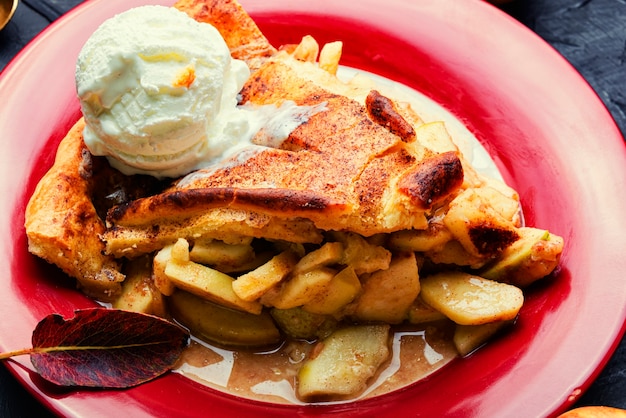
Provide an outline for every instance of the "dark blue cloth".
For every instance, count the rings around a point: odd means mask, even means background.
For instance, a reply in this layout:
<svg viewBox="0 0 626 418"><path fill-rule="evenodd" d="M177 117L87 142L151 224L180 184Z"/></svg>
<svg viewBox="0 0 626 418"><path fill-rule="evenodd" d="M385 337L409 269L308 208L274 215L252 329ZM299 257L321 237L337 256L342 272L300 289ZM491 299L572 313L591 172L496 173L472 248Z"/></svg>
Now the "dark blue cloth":
<svg viewBox="0 0 626 418"><path fill-rule="evenodd" d="M80 0L21 0L16 10L13 18L5 28L0 31L0 70L4 68L10 59L18 52L34 37L52 22L75 6L83 2Z"/></svg>
<svg viewBox="0 0 626 418"><path fill-rule="evenodd" d="M567 59L585 78L596 91L615 119L622 132L626 132L626 2L614 0L515 0L502 8L528 27L549 43ZM5 29L0 32L0 69L4 68L11 58L52 21L83 1L75 0L22 0L13 19ZM626 337L599 377L582 397L576 406L589 405L602 405L626 408ZM12 376L4 367L0 367L0 417L42 417L51 416Z"/></svg>

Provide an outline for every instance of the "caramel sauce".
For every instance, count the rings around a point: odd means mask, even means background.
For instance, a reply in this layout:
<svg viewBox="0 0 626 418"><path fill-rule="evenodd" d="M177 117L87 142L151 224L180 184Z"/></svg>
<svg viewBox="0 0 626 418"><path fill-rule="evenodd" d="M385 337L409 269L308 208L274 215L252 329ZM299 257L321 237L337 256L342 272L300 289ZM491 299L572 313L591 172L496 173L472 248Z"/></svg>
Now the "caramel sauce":
<svg viewBox="0 0 626 418"><path fill-rule="evenodd" d="M305 404L296 397L296 378L298 370L313 347L312 343L300 340L288 340L279 348L271 351L231 350L217 347L193 338L191 345L185 352L175 371L193 380L219 391L251 400L283 404ZM393 329L390 343L391 353L387 362L379 369L379 373L372 378L365 392L347 401L370 398L400 389L422 379L443 367L458 355L452 341L453 328L449 322L441 322L414 326L404 325Z"/></svg>

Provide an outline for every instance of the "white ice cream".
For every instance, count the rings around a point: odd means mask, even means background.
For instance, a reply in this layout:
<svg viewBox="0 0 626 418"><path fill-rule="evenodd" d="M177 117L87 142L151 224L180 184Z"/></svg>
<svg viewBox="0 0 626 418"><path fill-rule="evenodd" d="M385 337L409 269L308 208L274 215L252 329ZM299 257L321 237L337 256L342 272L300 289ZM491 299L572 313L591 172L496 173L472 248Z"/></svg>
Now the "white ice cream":
<svg viewBox="0 0 626 418"><path fill-rule="evenodd" d="M249 70L245 63L231 58L229 50L219 32L211 25L197 22L176 9L160 6L144 6L129 10L108 20L99 27L85 44L78 58L76 72L76 84L86 125L84 132L85 143L93 154L107 156L111 164L125 174L148 174L158 177L176 177L187 173L223 153L242 133L251 129L245 113L236 107L236 97L249 75Z"/></svg>

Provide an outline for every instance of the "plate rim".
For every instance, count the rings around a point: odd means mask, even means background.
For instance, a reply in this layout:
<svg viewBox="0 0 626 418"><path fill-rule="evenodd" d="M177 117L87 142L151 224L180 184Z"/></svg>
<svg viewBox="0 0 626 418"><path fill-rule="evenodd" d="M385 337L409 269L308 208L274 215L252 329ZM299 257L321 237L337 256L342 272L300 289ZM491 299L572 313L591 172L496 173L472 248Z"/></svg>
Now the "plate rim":
<svg viewBox="0 0 626 418"><path fill-rule="evenodd" d="M50 26L39 35L7 65L0 76L0 91L7 87L5 80L15 75L16 69L22 61L28 60L29 54L36 54L38 50L44 47L48 39L54 37L69 22L75 22L82 15L104 4L104 0L91 0L79 5ZM620 327L613 329L612 335L606 337L604 345L607 349L601 358L596 358L594 364L590 365L582 375L586 375L584 381L572 388L572 395L564 400L555 400L550 407L553 412L573 403L578 396L576 391L586 389L604 366L617 346L626 329L626 322ZM59 410L59 402L51 401L49 397L33 386L32 380L23 369L12 364L8 367L28 389L44 402L49 408L58 412L68 412ZM509 26L513 21L512 30L521 31L527 36L531 34L536 37L535 45L539 37L522 27L522 25L500 12L476 1L473 5L463 7L478 7L482 13L491 16L501 16L497 19L510 19ZM580 88L592 89L579 73L570 66L570 71L574 72L585 87ZM608 111L594 92L592 92L597 100L595 106L601 105L611 121L613 120ZM156 1L139 0L133 1L133 5L140 3L171 3L164 0ZM393 4L409 7L409 1L393 0ZM549 48L551 52L546 52L548 45L544 43L542 47L545 54L554 54L555 50ZM252 0L243 2L245 7L248 3L255 6L261 2ZM626 308L622 308L619 317L626 320ZM623 142L623 137L617 126L613 126L617 134ZM117 4L124 4L122 0L117 0ZM442 3L453 4L449 0ZM563 63L568 64L561 56ZM0 126L3 124L2 119L0 119ZM281 3L279 0L273 3ZM95 397L96 402L99 397ZM436 375L433 380L437 379Z"/></svg>

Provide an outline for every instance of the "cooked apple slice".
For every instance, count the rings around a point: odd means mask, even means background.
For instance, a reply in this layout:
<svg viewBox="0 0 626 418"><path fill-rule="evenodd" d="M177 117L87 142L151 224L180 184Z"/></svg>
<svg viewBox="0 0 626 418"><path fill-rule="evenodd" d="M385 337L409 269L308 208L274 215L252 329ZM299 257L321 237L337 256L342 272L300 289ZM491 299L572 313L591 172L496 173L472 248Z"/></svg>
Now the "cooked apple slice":
<svg viewBox="0 0 626 418"><path fill-rule="evenodd" d="M512 320L516 317L523 303L523 292L518 288L511 285L494 281L477 276L461 272L446 272L429 276L421 280L421 296L428 305L441 312L457 324L466 325L478 325L492 322Z"/></svg>
<svg viewBox="0 0 626 418"><path fill-rule="evenodd" d="M193 335L208 342L228 346L267 346L278 343L281 339L280 333L269 314L265 311L257 315L226 308L184 291L177 290L168 299L168 304L173 317L183 325L188 328Z"/></svg>
<svg viewBox="0 0 626 418"><path fill-rule="evenodd" d="M286 281L282 282L279 289L267 293L261 298L261 302L267 306L272 306L281 309L287 309L301 306L312 300L325 289L337 272L329 268L319 268L304 273L293 276Z"/></svg>
<svg viewBox="0 0 626 418"><path fill-rule="evenodd" d="M463 246L467 252L476 257L488 259L498 255L506 248L519 239L519 235L516 226L512 220L506 218L490 204L489 195L479 188L467 189L458 195L450 204L449 209L444 218L444 224L452 234Z"/></svg>
<svg viewBox="0 0 626 418"><path fill-rule="evenodd" d="M440 223L432 222L426 230L404 230L396 232L390 235L389 245L393 250L424 252L431 251L440 248L452 239L452 234Z"/></svg>
<svg viewBox="0 0 626 418"><path fill-rule="evenodd" d="M499 321L478 325L456 325L455 331L453 337L454 345L461 356L465 356L471 353L487 342L492 337L501 329L512 323L512 321Z"/></svg>
<svg viewBox="0 0 626 418"><path fill-rule="evenodd" d="M126 267L126 278L122 285L122 290L121 294L112 304L113 308L161 316L165 316L165 303L163 299L163 295L158 289L155 284L152 276L151 261L147 255L129 262Z"/></svg>
<svg viewBox="0 0 626 418"><path fill-rule="evenodd" d="M252 271L238 277L232 284L233 290L241 299L248 301L253 301L259 298L288 275L297 263L297 256L290 251L285 251L275 256L267 262Z"/></svg>
<svg viewBox="0 0 626 418"><path fill-rule="evenodd" d="M176 289L175 285L165 273L165 269L168 262L172 257L172 249L175 244L170 244L159 250L153 259L153 272L152 274L155 285L162 294L169 297Z"/></svg>
<svg viewBox="0 0 626 418"><path fill-rule="evenodd" d="M203 241L196 241L190 251L190 259L195 262L211 266L238 266L248 262L254 258L254 251L250 243L234 244L228 244L219 240L207 240Z"/></svg>
<svg viewBox="0 0 626 418"><path fill-rule="evenodd" d="M184 290L229 308L235 309L255 314L259 314L262 309L262 305L257 301L246 301L240 298L233 290L233 283L235 279L228 275L198 263L193 262L189 260L189 250L187 242L183 239L179 239L173 246L171 252L171 259L167 262L164 273L178 289Z"/></svg>
<svg viewBox="0 0 626 418"><path fill-rule="evenodd" d="M327 242L319 248L310 252L302 257L295 266L293 270L294 275L305 273L314 269L328 266L341 262L343 255L343 245L339 242Z"/></svg>
<svg viewBox="0 0 626 418"><path fill-rule="evenodd" d="M413 303L409 309L408 316L408 322L412 324L423 324L442 320L446 319L446 316L437 310L433 308L426 304L420 296L418 296Z"/></svg>
<svg viewBox="0 0 626 418"><path fill-rule="evenodd" d="M324 290L319 293L302 307L308 312L320 314L337 314L341 309L354 300L361 290L361 284L358 277L351 266L348 266L333 277Z"/></svg>
<svg viewBox="0 0 626 418"><path fill-rule="evenodd" d="M339 263L352 266L358 276L364 273L371 273L375 271L387 269L391 260L392 256L390 251L381 246L369 243L364 237L353 233L348 233L334 232L331 236L343 244L344 249L342 259Z"/></svg>
<svg viewBox="0 0 626 418"><path fill-rule="evenodd" d="M420 292L420 285L416 258L413 252L397 253L392 260L388 269L377 271L362 279L363 291L355 302L354 317L360 321L378 321L388 323L399 323L406 319L411 305Z"/></svg>
<svg viewBox="0 0 626 418"><path fill-rule="evenodd" d="M479 273L483 277L512 284L523 287L550 274L558 265L563 247L563 239L559 236L552 234L545 230L526 227L519 229L520 239L505 250L494 264L492 264Z"/></svg>
<svg viewBox="0 0 626 418"><path fill-rule="evenodd" d="M324 338L331 334L337 326L338 321L328 315L317 314L306 311L300 307L284 309L271 308L270 314L274 319L279 329L286 334L297 339L303 339L312 341L320 338Z"/></svg>
<svg viewBox="0 0 626 418"><path fill-rule="evenodd" d="M297 393L301 400L307 401L342 398L355 396L364 390L369 379L374 376L380 366L389 357L389 325L360 325L339 329L321 342L321 350L313 350L316 356L306 361L298 372Z"/></svg>

